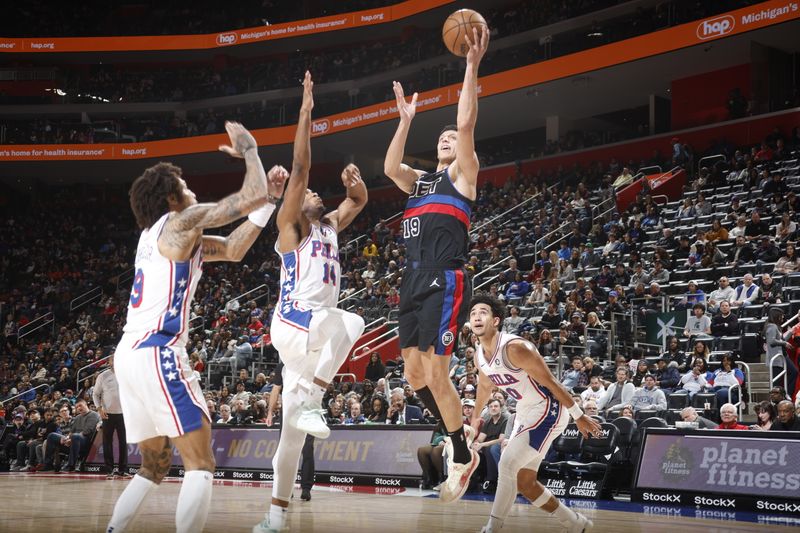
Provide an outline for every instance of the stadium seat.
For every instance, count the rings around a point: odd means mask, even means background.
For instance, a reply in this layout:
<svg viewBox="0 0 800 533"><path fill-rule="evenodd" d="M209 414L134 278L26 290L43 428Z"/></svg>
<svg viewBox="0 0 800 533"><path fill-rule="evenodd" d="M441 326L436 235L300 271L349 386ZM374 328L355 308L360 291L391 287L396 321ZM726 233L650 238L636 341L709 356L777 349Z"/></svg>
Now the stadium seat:
<svg viewBox="0 0 800 533"><path fill-rule="evenodd" d="M553 443L551 450L557 460L552 462L543 461L540 466L539 473L539 479L563 479L566 475L567 461L579 457L581 453L581 449L583 442L583 437L578 429L576 424L570 423L562 434Z"/></svg>
<svg viewBox="0 0 800 533"><path fill-rule="evenodd" d="M590 480L600 482L603 486L611 469L611 458L617 449L620 431L613 423L601 423L602 436L598 438L591 436L583 441L582 450L582 461L567 461L567 473L570 478L576 480ZM600 497L604 497L601 492Z"/></svg>
<svg viewBox="0 0 800 533"><path fill-rule="evenodd" d="M691 404L696 410L716 412L718 408L716 400L716 395L712 392L699 392L693 396ZM705 410L705 405L707 402L710 406L709 410Z"/></svg>
<svg viewBox="0 0 800 533"><path fill-rule="evenodd" d="M679 394L673 393L668 396L667 401L667 405L668 409L673 410L681 410L689 405L689 398L687 394Z"/></svg>
<svg viewBox="0 0 800 533"><path fill-rule="evenodd" d="M631 450L631 446L636 434L636 423L632 420L626 417L619 417L610 422L619 429L619 438L618 443L619 449L615 457L614 462L617 463L630 462L631 460L630 454Z"/></svg>

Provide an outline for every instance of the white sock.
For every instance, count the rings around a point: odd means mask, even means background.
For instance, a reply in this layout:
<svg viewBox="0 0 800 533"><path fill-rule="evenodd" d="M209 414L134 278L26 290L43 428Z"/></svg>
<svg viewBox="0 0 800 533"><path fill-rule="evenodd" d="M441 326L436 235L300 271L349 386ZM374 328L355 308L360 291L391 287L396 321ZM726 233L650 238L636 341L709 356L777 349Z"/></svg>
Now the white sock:
<svg viewBox="0 0 800 533"><path fill-rule="evenodd" d="M118 533L124 531L134 519L146 497L157 485L151 481L137 474L134 476L116 502L113 513L106 530L107 533Z"/></svg>
<svg viewBox="0 0 800 533"><path fill-rule="evenodd" d="M177 533L201 532L204 527L207 517L211 500L213 481L213 473L201 470L193 470L185 473L177 504L175 519Z"/></svg>
<svg viewBox="0 0 800 533"><path fill-rule="evenodd" d="M487 525L487 533L493 533L499 531L503 526L505 520L490 515L489 521Z"/></svg>
<svg viewBox="0 0 800 533"><path fill-rule="evenodd" d="M279 530L284 528L285 524L285 519L287 512L287 508L282 507L271 503L269 511L269 520L270 528Z"/></svg>
<svg viewBox="0 0 800 533"><path fill-rule="evenodd" d="M558 506L550 515L558 519L561 524L568 524L574 522L577 518L577 514L569 508L565 506L563 502L559 501Z"/></svg>

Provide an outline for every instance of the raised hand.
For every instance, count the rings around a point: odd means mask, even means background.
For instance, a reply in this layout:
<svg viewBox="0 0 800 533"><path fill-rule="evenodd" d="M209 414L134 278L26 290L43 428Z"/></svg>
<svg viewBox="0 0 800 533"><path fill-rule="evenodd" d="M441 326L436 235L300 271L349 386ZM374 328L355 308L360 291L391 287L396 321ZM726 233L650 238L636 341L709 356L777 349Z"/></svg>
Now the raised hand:
<svg viewBox="0 0 800 533"><path fill-rule="evenodd" d="M594 419L586 415L582 415L579 419L575 420L577 427L582 435L586 438L590 436L598 437L602 436L602 429L599 423Z"/></svg>
<svg viewBox="0 0 800 533"><path fill-rule="evenodd" d="M418 95L416 91L412 96L411 102L407 103L405 100L404 92L401 84L397 81L393 81L393 89L396 97L396 101L401 120L410 121L414 118L416 110L416 106Z"/></svg>
<svg viewBox="0 0 800 533"><path fill-rule="evenodd" d="M351 163L344 168L341 175L342 182L345 188L350 188L358 185L362 180L359 169L356 165Z"/></svg>
<svg viewBox="0 0 800 533"><path fill-rule="evenodd" d="M289 173L283 166L275 165L270 170L267 175L268 193L271 197L277 198L281 198L283 194L286 182L289 177Z"/></svg>
<svg viewBox="0 0 800 533"><path fill-rule="evenodd" d="M306 70L304 79L302 83L304 88L303 93L302 102L300 110L301 112L305 111L310 113L313 108L314 104L313 99L313 83L310 72Z"/></svg>
<svg viewBox="0 0 800 533"><path fill-rule="evenodd" d="M469 48L466 58L467 63L477 67L485 53L488 48L489 40L489 33L488 28L483 28L479 35L477 27L473 27L472 36L466 31L465 38Z"/></svg>
<svg viewBox="0 0 800 533"><path fill-rule="evenodd" d="M219 150L233 157L243 158L245 153L251 149L257 149L257 143L252 135L244 126L237 122L226 121L225 127L231 141L231 145L220 145Z"/></svg>

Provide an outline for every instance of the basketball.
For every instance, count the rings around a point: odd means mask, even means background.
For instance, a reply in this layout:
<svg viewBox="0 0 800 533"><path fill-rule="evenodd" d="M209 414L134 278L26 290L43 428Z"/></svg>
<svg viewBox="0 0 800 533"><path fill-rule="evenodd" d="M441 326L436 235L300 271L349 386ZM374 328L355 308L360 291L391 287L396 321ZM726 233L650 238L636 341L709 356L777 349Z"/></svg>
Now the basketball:
<svg viewBox="0 0 800 533"><path fill-rule="evenodd" d="M479 13L470 9L460 9L451 14L446 20L443 26L442 35L445 46L454 54L460 57L465 57L469 49L465 36L469 34L471 39L473 35L473 28L477 27L479 37L482 31L488 30L488 26L483 16Z"/></svg>

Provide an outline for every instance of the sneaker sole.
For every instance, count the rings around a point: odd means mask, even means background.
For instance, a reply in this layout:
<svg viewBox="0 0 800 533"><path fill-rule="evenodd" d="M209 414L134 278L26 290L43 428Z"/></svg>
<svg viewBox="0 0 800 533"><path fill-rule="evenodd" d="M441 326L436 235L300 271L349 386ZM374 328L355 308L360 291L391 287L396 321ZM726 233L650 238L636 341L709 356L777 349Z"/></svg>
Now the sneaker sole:
<svg viewBox="0 0 800 533"><path fill-rule="evenodd" d="M331 430L326 426L324 430L319 430L306 428L301 425L299 421L294 421L291 425L302 432L307 433L315 437L315 438L326 439L330 436Z"/></svg>
<svg viewBox="0 0 800 533"><path fill-rule="evenodd" d="M469 484L469 480L479 465L480 463L480 456L474 450L470 450L474 459L470 468L466 474L465 472L466 481L461 486L458 493L455 493L452 499L446 499L442 497L444 492L440 490L440 499L444 503L452 503L461 499L468 489Z"/></svg>

